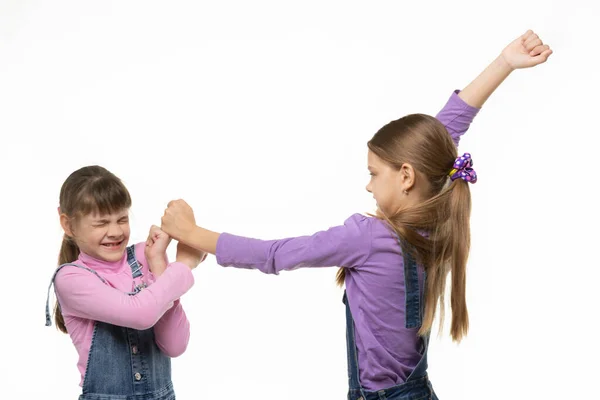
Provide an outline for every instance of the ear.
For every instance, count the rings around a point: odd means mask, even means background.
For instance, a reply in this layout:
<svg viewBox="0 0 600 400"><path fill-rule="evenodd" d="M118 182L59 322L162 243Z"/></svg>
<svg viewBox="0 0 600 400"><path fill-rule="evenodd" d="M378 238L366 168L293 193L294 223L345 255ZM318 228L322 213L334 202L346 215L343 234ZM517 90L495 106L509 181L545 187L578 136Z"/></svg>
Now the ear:
<svg viewBox="0 0 600 400"><path fill-rule="evenodd" d="M60 214L60 224L64 231L67 236L72 237L74 236L71 227L71 222L67 215L63 214Z"/></svg>
<svg viewBox="0 0 600 400"><path fill-rule="evenodd" d="M399 173L400 187L402 191L409 191L414 188L416 177L416 173L414 169L411 164L404 163L400 168Z"/></svg>

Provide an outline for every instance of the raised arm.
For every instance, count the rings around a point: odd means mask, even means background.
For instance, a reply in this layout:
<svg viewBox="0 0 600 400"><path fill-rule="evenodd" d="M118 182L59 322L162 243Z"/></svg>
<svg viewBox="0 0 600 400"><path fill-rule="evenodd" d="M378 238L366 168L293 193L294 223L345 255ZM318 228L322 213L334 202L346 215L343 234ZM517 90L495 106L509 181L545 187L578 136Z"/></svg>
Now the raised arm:
<svg viewBox="0 0 600 400"><path fill-rule="evenodd" d="M544 63L553 52L548 45L544 45L539 36L529 29L527 32L506 46L499 56L474 80L457 95L472 107L480 108L505 79L516 69L520 69L529 68Z"/></svg>
<svg viewBox="0 0 600 400"><path fill-rule="evenodd" d="M452 137L454 143L458 146L460 137L466 133L479 110L491 95L510 74L516 69L528 68L545 62L552 52L549 47L543 43L537 34L530 30L509 44L493 62L462 91L455 91L443 108L436 116L444 125Z"/></svg>

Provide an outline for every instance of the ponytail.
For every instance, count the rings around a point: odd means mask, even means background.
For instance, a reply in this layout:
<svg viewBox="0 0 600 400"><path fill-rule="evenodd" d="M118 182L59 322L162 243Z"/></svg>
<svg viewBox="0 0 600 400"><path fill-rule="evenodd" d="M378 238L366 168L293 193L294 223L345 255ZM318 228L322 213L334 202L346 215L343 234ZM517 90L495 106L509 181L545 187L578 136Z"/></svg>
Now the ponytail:
<svg viewBox="0 0 600 400"><path fill-rule="evenodd" d="M345 275L345 270L342 266L341 268L339 268L336 274L336 284L341 287L344 285L346 273Z"/></svg>
<svg viewBox="0 0 600 400"><path fill-rule="evenodd" d="M403 248L403 251L414 251L418 260L424 267L427 275L425 291L425 310L419 334L424 335L431 331L439 301L440 319L440 329L443 328L445 312L445 296L447 274L451 271L451 304L452 318L450 334L454 342L459 342L468 332L469 322L466 301L466 267L470 244L470 218L471 202L470 189L467 182L461 179L453 181L437 195L416 206L402 210L387 220L402 239L408 244L409 248ZM418 231L428 232L428 237L420 235Z"/></svg>
<svg viewBox="0 0 600 400"><path fill-rule="evenodd" d="M62 242L58 260L59 265L75 261L79 256L80 251L77 245L73 241L70 237L65 234ZM55 323L57 327L60 331L64 333L68 333L66 327L59 303L57 301L55 306L54 313Z"/></svg>
<svg viewBox="0 0 600 400"><path fill-rule="evenodd" d="M447 232L446 238L450 252L449 265L451 272L451 308L452 312L451 333L453 340L458 342L467 334L469 326L469 320L466 302L466 268L470 245L470 225L471 199L469 183L461 179L457 179L450 185L450 196L448 200L449 216L444 228Z"/></svg>

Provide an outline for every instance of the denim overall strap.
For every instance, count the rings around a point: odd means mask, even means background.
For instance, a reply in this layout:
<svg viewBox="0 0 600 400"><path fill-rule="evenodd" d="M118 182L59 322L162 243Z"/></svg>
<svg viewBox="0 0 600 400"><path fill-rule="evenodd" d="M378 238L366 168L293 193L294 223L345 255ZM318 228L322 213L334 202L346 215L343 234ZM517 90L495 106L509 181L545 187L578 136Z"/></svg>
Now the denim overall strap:
<svg viewBox="0 0 600 400"><path fill-rule="evenodd" d="M359 369L357 355L357 350L355 341L354 322L350 309L346 291L344 291L343 302L345 304L346 316L346 333L347 355L347 361L349 385L348 400L354 400L366 397L360 383L359 374Z"/></svg>
<svg viewBox="0 0 600 400"><path fill-rule="evenodd" d="M74 266L79 268L84 269L92 273L98 277L103 283L107 283L105 279L103 278L95 271L82 265L77 264L73 263L66 263L59 266L54 273L52 277L48 288L46 306L46 311L45 309L46 317L46 326L52 326L51 320L51 316L49 308L49 304L50 290L53 284L57 274L63 267L68 266Z"/></svg>
<svg viewBox="0 0 600 400"><path fill-rule="evenodd" d="M417 263L409 250L403 250L404 260L404 269L406 293L405 299L406 303L406 328L420 328L422 324L422 319L424 304L424 294L425 290L426 274L424 274L423 283L423 288L419 284ZM421 378L427 375L427 354L429 339L429 333L422 337L422 347L420 350L422 357L417 365L407 379L407 381Z"/></svg>
<svg viewBox="0 0 600 400"><path fill-rule="evenodd" d="M135 254L135 245L130 245L132 246L127 247L127 261L131 269L133 278L136 278L142 275L141 268L142 268L141 264L137 261Z"/></svg>
<svg viewBox="0 0 600 400"><path fill-rule="evenodd" d="M403 251L404 257L405 296L405 303L406 317L405 328L417 328L421 326L422 319L421 300L421 291L419 287L418 271L416 263L413 256L407 251Z"/></svg>
<svg viewBox="0 0 600 400"><path fill-rule="evenodd" d="M137 259L135 253L135 245L127 247L127 261L132 273L132 291L127 294L132 295L137 294L141 290L147 287L147 285L144 281L137 285L135 285L135 278L143 276L142 270L142 266Z"/></svg>

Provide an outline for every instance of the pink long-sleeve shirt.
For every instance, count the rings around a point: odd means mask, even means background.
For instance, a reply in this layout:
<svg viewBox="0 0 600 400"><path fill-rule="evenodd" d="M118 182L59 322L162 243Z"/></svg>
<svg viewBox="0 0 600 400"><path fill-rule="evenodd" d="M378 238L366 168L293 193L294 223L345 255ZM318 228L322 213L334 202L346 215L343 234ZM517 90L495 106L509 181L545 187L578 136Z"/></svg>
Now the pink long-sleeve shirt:
<svg viewBox="0 0 600 400"><path fill-rule="evenodd" d="M125 252L120 262L106 262L82 253L74 263L90 268L107 281L107 285L91 272L74 266L65 266L57 274L55 280L55 289L68 332L79 356L77 366L81 374L80 386L83 382L94 328L95 321L141 330L153 327L157 346L168 356L176 357L182 354L187 347L190 334L190 325L179 299L184 294L193 286L194 279L190 269L187 265L177 262L170 263L162 275L157 278L149 271L147 261L144 254L145 243L139 243L134 246L137 259L142 266L142 276L134 279ZM133 291L133 281L136 285L145 282L148 286L132 297L126 293Z"/></svg>

